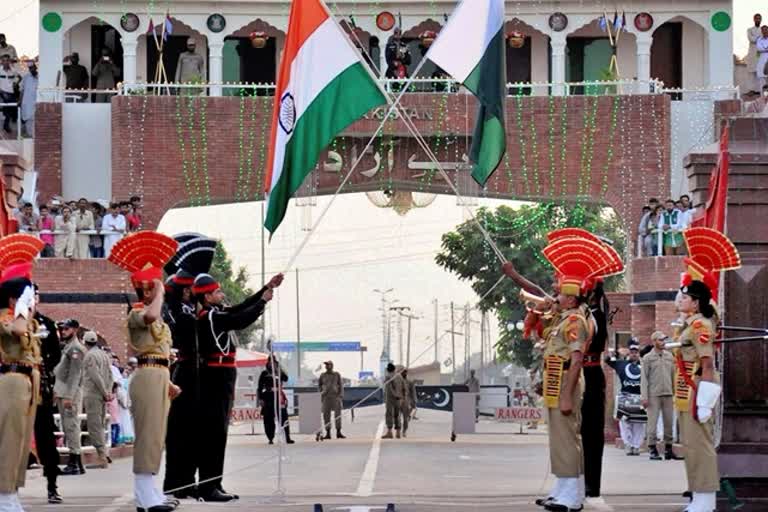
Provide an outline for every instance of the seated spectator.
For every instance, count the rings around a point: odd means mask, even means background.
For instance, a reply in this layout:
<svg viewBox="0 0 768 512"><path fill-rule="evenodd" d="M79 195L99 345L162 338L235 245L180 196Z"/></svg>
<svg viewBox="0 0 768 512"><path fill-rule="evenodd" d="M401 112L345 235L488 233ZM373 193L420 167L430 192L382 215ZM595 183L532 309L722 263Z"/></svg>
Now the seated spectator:
<svg viewBox="0 0 768 512"><path fill-rule="evenodd" d="M18 61L18 57L17 52L14 46L7 43L5 34L0 33L0 56L7 55L12 62Z"/></svg>
<svg viewBox="0 0 768 512"><path fill-rule="evenodd" d="M104 257L109 257L112 247L125 235L127 226L125 217L119 213L119 203L110 203L109 214L102 219L102 232L104 236Z"/></svg>
<svg viewBox="0 0 768 512"><path fill-rule="evenodd" d="M39 231L39 216L34 213L32 204L28 202L24 203L20 213L16 218L18 225L19 232L25 232L29 233Z"/></svg>
<svg viewBox="0 0 768 512"><path fill-rule="evenodd" d="M75 249L76 239L76 226L74 218L72 216L72 211L69 206L64 206L61 211L62 213L55 218L55 257L60 258L64 257L73 258Z"/></svg>
<svg viewBox="0 0 768 512"><path fill-rule="evenodd" d="M41 257L45 258L52 257L55 255L54 247L55 243L53 232L55 228L55 223L54 218L50 213L47 205L41 205L39 208L40 213L38 226L40 231L46 231L49 233L42 233L39 235L41 240L46 244L41 253Z"/></svg>
<svg viewBox="0 0 768 512"><path fill-rule="evenodd" d="M90 235L89 246L90 253L92 258L104 258L104 248L103 237L100 233L94 235ZM101 232L103 222L103 218L106 212L105 206L101 204L101 200L92 203L91 206L94 218L94 229L99 232Z"/></svg>

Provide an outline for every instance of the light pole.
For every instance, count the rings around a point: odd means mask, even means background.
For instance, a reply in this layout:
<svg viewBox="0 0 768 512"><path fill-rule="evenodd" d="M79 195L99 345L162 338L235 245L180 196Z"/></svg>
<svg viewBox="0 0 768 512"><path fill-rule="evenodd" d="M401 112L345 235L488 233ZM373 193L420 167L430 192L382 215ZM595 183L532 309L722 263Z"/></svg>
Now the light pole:
<svg viewBox="0 0 768 512"><path fill-rule="evenodd" d="M404 316L408 317L403 313L406 311L410 312L411 308L407 306L394 306L389 308L390 311L394 311L398 312L398 357L403 364L403 341L402 318Z"/></svg>
<svg viewBox="0 0 768 512"><path fill-rule="evenodd" d="M388 363L390 355L389 349L388 334L389 334L388 327L389 320L386 295L394 291L393 287L385 290L375 289L372 291L381 295L382 326L382 351L380 359L380 365L384 366Z"/></svg>

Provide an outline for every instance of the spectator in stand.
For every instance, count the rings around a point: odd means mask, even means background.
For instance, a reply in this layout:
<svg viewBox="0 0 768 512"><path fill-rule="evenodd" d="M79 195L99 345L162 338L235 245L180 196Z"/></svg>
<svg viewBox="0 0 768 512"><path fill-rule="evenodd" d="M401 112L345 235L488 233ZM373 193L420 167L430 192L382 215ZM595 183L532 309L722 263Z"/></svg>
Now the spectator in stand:
<svg viewBox="0 0 768 512"><path fill-rule="evenodd" d="M0 56L8 55L11 61L17 61L18 57L17 52L14 46L7 44L5 34L0 33Z"/></svg>
<svg viewBox="0 0 768 512"><path fill-rule="evenodd" d="M650 206L646 205L642 209L642 214L640 222L638 226L638 232L640 240L641 246L641 252L640 256L643 257L652 255L648 249L648 237L649 239L648 223L652 210Z"/></svg>
<svg viewBox="0 0 768 512"><path fill-rule="evenodd" d="M142 210L141 198L138 196L132 196L130 200L131 206L132 204L133 214L136 218L138 222L138 229L136 230L141 230L143 225Z"/></svg>
<svg viewBox="0 0 768 512"><path fill-rule="evenodd" d="M763 93L768 85L768 26L764 25L761 28L761 37L759 37L756 43L756 48L758 56L758 61L756 67L757 87L761 94Z"/></svg>
<svg viewBox="0 0 768 512"><path fill-rule="evenodd" d="M76 224L69 206L64 206L61 210L61 214L55 218L55 257L60 258L65 257L70 258L74 257L76 241Z"/></svg>
<svg viewBox="0 0 768 512"><path fill-rule="evenodd" d="M66 89L71 90L86 90L90 88L88 70L80 64L79 54L77 52L73 52L69 57L65 58L63 71L65 76L66 84ZM82 102L87 99L87 95L83 94L78 96Z"/></svg>
<svg viewBox="0 0 768 512"><path fill-rule="evenodd" d="M46 244L41 253L41 257L46 258L52 257L55 255L54 246L55 242L53 232L55 228L55 224L54 217L50 215L49 209L47 205L41 205L39 208L40 213L38 226L39 226L40 231L47 231L50 233L41 233L39 236L42 241Z"/></svg>
<svg viewBox="0 0 768 512"><path fill-rule="evenodd" d="M760 89L759 85L760 81L757 76L757 63L759 55L757 51L756 43L761 36L762 15L758 13L753 16L754 25L747 30L747 35L749 43L749 49L745 59L750 79L748 83L747 90L748 94L760 94Z"/></svg>
<svg viewBox="0 0 768 512"><path fill-rule="evenodd" d="M102 219L102 232L104 235L104 257L108 258L112 248L124 235L126 231L126 220L124 216L120 214L118 203L110 203L109 214Z"/></svg>
<svg viewBox="0 0 768 512"><path fill-rule="evenodd" d="M18 90L21 80L21 76L11 61L7 54L0 56L0 103L8 103L15 104L18 100ZM7 133L11 133L11 129L10 122L17 123L18 111L16 105L2 107L2 111L4 118L3 128Z"/></svg>
<svg viewBox="0 0 768 512"><path fill-rule="evenodd" d="M664 255L678 255L682 254L682 249L683 241L681 232L682 228L683 214L675 207L675 203L672 199L668 199L665 203L665 210L662 215L663 245L663 251Z"/></svg>
<svg viewBox="0 0 768 512"><path fill-rule="evenodd" d="M89 247L91 258L104 258L104 248L103 237L100 233L94 235L90 235L89 242ZM103 200L100 200L91 204L94 217L94 229L99 232L101 232L103 222L103 218L106 212L105 206L102 204Z"/></svg>
<svg viewBox="0 0 768 512"><path fill-rule="evenodd" d="M685 195L680 196L680 206L679 208L684 215L683 220L683 229L686 229L692 225L694 216L695 210L692 206L690 198L687 194L683 194Z"/></svg>
<svg viewBox="0 0 768 512"><path fill-rule="evenodd" d="M38 84L38 71L36 63L33 61L28 66L28 72L23 78L20 85L21 95L20 101L21 105L21 118L24 128L24 132L27 137L34 137L34 124Z"/></svg>
<svg viewBox="0 0 768 512"><path fill-rule="evenodd" d="M16 219L18 223L18 231L29 233L39 231L39 216L34 213L32 204L28 202L24 203L22 208Z"/></svg>
<svg viewBox="0 0 768 512"><path fill-rule="evenodd" d="M130 232L134 232L139 231L141 223L140 218L135 215L134 209L131 202L127 201L121 203L121 213L126 217L127 231Z"/></svg>
<svg viewBox="0 0 768 512"><path fill-rule="evenodd" d="M93 68L92 75L95 82L95 89L100 90L111 90L115 89L118 78L121 72L119 68L112 62L109 49L103 47L101 59ZM93 103L110 103L112 95L105 93L98 93L94 95Z"/></svg>
<svg viewBox="0 0 768 512"><path fill-rule="evenodd" d="M662 228L663 216L663 207L659 204L652 212L649 218L647 227L649 235L648 241L649 245L648 244L649 255L654 256L661 256L661 250L659 246L659 233Z"/></svg>
<svg viewBox="0 0 768 512"><path fill-rule="evenodd" d="M95 228L93 213L88 208L88 202L85 198L81 198L77 203L78 207L74 214L76 228L78 233L77 235L75 249L75 259L88 259L90 256L89 244L90 240L90 233L81 233L84 232L93 231Z"/></svg>

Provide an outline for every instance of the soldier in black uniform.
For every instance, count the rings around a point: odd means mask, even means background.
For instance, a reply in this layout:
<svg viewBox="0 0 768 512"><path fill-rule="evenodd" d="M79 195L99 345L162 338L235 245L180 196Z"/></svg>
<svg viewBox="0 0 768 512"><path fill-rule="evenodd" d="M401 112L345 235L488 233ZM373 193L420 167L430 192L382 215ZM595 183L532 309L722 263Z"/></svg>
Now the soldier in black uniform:
<svg viewBox="0 0 768 512"><path fill-rule="evenodd" d="M171 403L166 440L166 469L162 490L178 499L197 497L196 474L198 467L198 451L194 448L199 439L198 432L194 427L197 423L200 394L199 375L199 363L196 327L196 306L192 291L195 276L210 270L217 242L202 235L186 234L174 237L180 244L176 254L165 268L166 272L175 272L166 282L166 292L163 312L164 320L170 327L173 340L173 347L177 352L177 359L171 371L172 382L186 391Z"/></svg>
<svg viewBox="0 0 768 512"><path fill-rule="evenodd" d="M209 274L201 274L194 279L193 292L201 307L197 320L197 335L201 365L200 370L200 404L198 417L202 426L199 467L199 497L205 501L216 501L223 502L237 499L236 495L225 492L221 485L230 416L234 397L236 376L236 338L235 331L244 329L256 321L262 314L267 302L272 299L273 289L282 284L283 274L278 274L263 288L238 305L224 306L225 296L218 283Z"/></svg>
<svg viewBox="0 0 768 512"><path fill-rule="evenodd" d="M602 356L607 338L607 314L610 306L605 294L602 280L598 280L588 298L589 317L594 331L583 358L583 373L585 381L585 387L582 405L582 417L581 434L584 458L585 492L585 497L599 497L601 493L601 484L602 462L605 441L604 441L605 395L606 383L601 363Z"/></svg>
<svg viewBox="0 0 768 512"><path fill-rule="evenodd" d="M43 473L47 480L48 496L48 503L57 504L63 501L57 490L57 477L59 473L59 455L56 445L55 433L53 388L55 379L53 370L61 359L61 350L55 322L48 317L36 310L33 317L47 334L40 337L42 363L40 368L41 378L40 390L41 394L41 400L37 408L34 426L34 432L38 457L43 467ZM35 283L35 301L37 305L40 301L39 288Z"/></svg>

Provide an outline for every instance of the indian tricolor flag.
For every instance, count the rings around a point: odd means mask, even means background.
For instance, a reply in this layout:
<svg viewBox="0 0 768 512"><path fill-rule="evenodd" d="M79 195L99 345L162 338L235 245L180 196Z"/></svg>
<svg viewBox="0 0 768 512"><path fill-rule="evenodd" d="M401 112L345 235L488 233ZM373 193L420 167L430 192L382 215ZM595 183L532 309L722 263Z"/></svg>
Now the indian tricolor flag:
<svg viewBox="0 0 768 512"><path fill-rule="evenodd" d="M287 34L278 78L269 147L269 155L265 183L267 198L267 215L264 226L273 234L284 218L289 200L315 166L322 151L336 135L373 108L387 102L386 97L344 32L334 20L322 0L293 0Z"/></svg>
<svg viewBox="0 0 768 512"><path fill-rule="evenodd" d="M481 101L470 152L470 159L473 164L472 176L482 187L500 163L506 148L504 114L506 71L504 25L504 0L463 0L456 8L448 22L425 56L469 90Z"/></svg>

